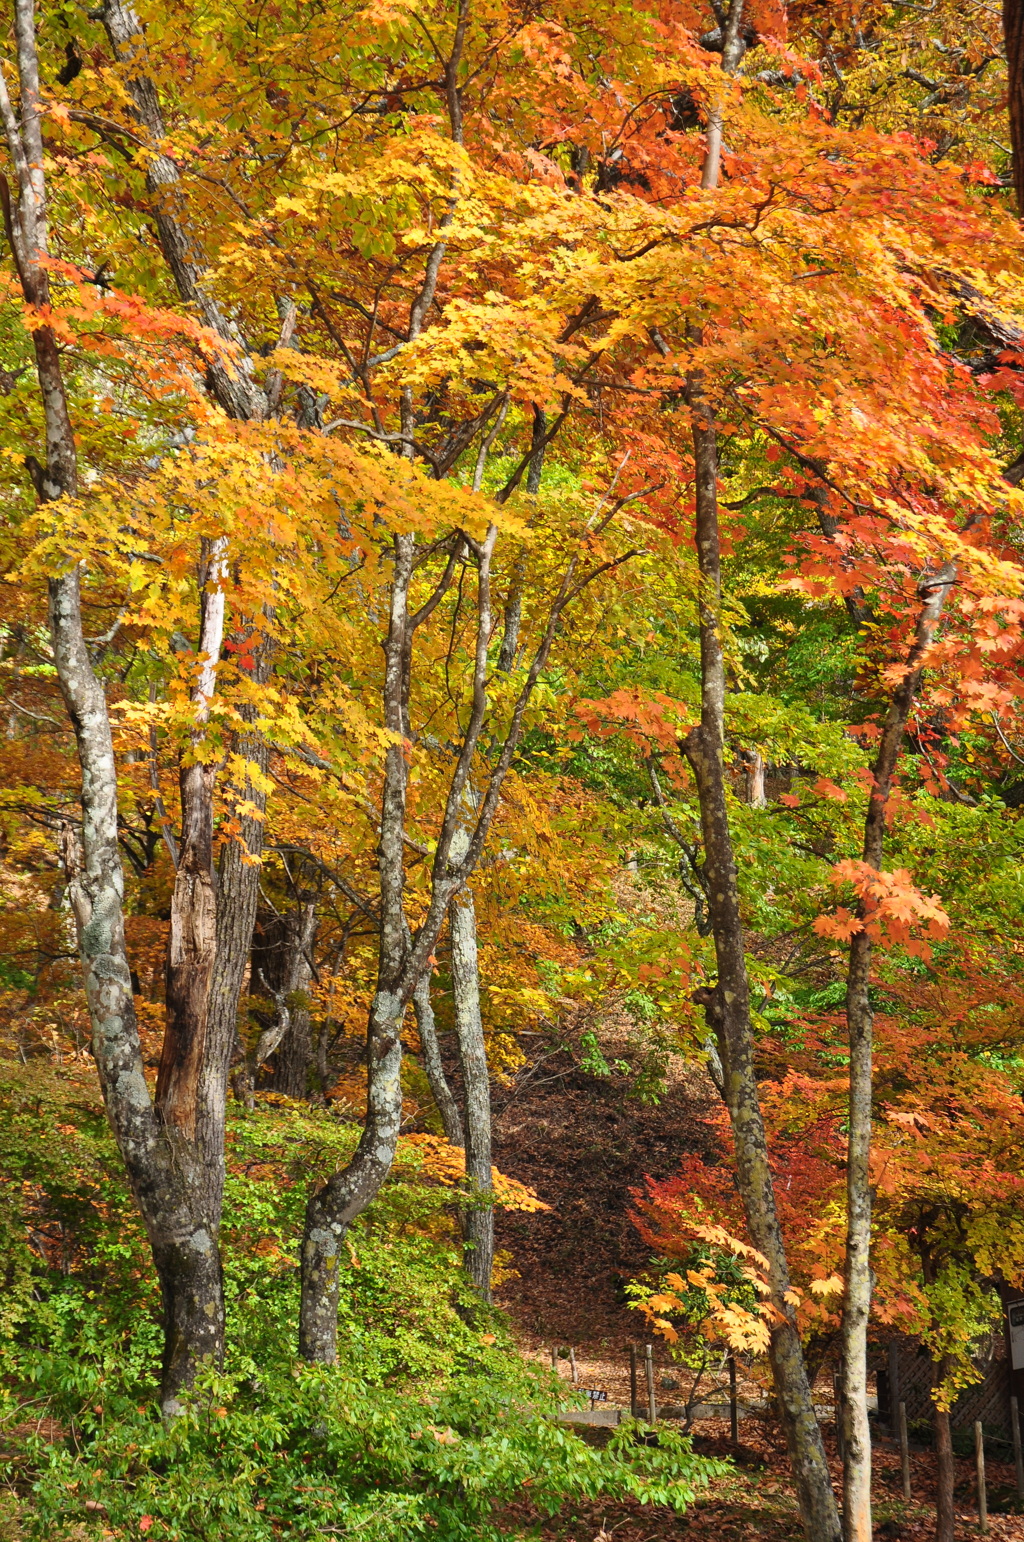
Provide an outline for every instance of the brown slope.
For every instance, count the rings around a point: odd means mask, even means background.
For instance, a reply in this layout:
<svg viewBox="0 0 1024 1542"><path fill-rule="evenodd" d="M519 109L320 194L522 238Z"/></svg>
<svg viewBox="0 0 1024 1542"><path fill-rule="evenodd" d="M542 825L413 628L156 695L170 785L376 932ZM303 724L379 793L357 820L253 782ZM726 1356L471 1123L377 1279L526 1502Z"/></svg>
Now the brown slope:
<svg viewBox="0 0 1024 1542"><path fill-rule="evenodd" d="M631 1190L641 1186L645 1174L662 1180L676 1174L681 1156L696 1152L716 1160L716 1138L708 1122L718 1100L703 1071L675 1060L670 1064L664 1097L656 1104L641 1104L631 1093L632 1080L624 1076L598 1077L584 1073L569 1050L562 1050L507 1098L496 1097L494 1162L504 1172L529 1185L553 1209L547 1214L500 1214L497 1247L509 1250L518 1277L505 1280L498 1293L527 1342L617 1347L642 1334L642 1318L628 1307L621 1287L649 1264L650 1254L630 1219Z"/></svg>

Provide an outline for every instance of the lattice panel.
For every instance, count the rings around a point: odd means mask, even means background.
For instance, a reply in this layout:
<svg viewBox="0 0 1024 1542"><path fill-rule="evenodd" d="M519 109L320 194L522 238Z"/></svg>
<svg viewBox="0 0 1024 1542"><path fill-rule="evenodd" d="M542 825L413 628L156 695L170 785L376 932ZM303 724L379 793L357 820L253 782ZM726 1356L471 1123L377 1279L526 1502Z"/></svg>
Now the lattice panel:
<svg viewBox="0 0 1024 1542"><path fill-rule="evenodd" d="M1006 1358L993 1358L988 1361L983 1380L965 1389L951 1410L951 1423L954 1428L969 1426L980 1419L988 1430L1009 1429L1010 1372ZM898 1364L899 1388L897 1399L905 1402L908 1420L932 1419L935 1410L931 1395L934 1371L931 1359L911 1342L899 1345Z"/></svg>
<svg viewBox="0 0 1024 1542"><path fill-rule="evenodd" d="M952 1410L951 1421L954 1427L972 1424L976 1420L981 1420L986 1429L1009 1428L1009 1399L1011 1394L1010 1377L1006 1360L997 1360L990 1364L983 1382L968 1388L964 1391Z"/></svg>

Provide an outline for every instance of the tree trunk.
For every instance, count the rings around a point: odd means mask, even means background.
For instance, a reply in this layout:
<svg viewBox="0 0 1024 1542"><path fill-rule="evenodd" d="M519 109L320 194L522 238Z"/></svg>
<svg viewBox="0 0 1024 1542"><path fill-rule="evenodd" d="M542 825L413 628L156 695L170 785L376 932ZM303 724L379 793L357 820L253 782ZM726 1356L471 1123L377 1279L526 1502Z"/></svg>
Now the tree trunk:
<svg viewBox="0 0 1024 1542"><path fill-rule="evenodd" d="M396 535L383 690L385 725L397 738L386 751L377 857L381 899L381 919L378 950L378 981L367 1025L367 1112L361 1138L351 1161L308 1200L301 1256L300 1354L307 1360L333 1365L337 1357L337 1288L338 1251L351 1221L372 1201L391 1168L401 1123L401 1030L406 1004L418 979L404 980L409 951L409 929L404 908L404 840L408 766L404 741L408 731L409 661L412 641L408 599L415 563L415 541L412 535Z"/></svg>
<svg viewBox="0 0 1024 1542"><path fill-rule="evenodd" d="M951 1434L950 1414L936 1408L935 1415L936 1480L936 1519L935 1542L954 1542L954 1503L956 1470Z"/></svg>
<svg viewBox="0 0 1024 1542"><path fill-rule="evenodd" d="M868 1420L867 1353L872 1287L870 1260L872 1197L870 1179L873 1073L873 1012L869 993L873 946L865 926L866 908L862 901L857 910L862 926L851 938L846 999L850 1062L847 1179L847 1223L842 1331L843 1361L842 1420L844 1440L844 1534L848 1542L872 1542L870 1425ZM863 860L868 867L880 871L883 857L887 806L908 718L922 678L921 662L932 642L955 571L950 564L937 573L923 576L917 585L921 608L904 678L895 693L880 738L865 824Z"/></svg>
<svg viewBox="0 0 1024 1542"><path fill-rule="evenodd" d="M1008 105L1010 136L1013 158L1014 186L1019 217L1024 218L1024 0L1003 0L1002 12L1008 72Z"/></svg>
<svg viewBox="0 0 1024 1542"><path fill-rule="evenodd" d="M216 1245L197 1197L190 1149L173 1152L154 1107L145 1078L124 936L123 874L118 843L117 773L105 694L92 666L84 636L78 564L49 583L49 626L58 681L74 730L82 777L82 840L67 826L62 835L62 855L75 922L92 1031L92 1046L108 1116L153 1250L163 1293L166 1332L162 1400L165 1415L175 1414L202 1358L220 1356L223 1342L223 1298ZM46 186L33 0L16 0L15 17L21 113L19 122L0 74L0 108L20 191L14 205L5 181L0 181L5 226L27 303L44 311L48 304ZM77 492L77 457L56 340L49 325L31 330L45 422L47 465L35 468L34 479L40 502L56 502Z"/></svg>
<svg viewBox="0 0 1024 1542"><path fill-rule="evenodd" d="M494 1220L491 1151L492 1140L490 1083L481 1016L475 908L472 893L467 887L454 897L449 910L455 1024L464 1089L466 1178L469 1201L463 1219L464 1267L478 1294L485 1301L490 1302L494 1247Z"/></svg>
<svg viewBox="0 0 1024 1542"><path fill-rule="evenodd" d="M307 1361L331 1365L337 1361L338 1254L350 1223L372 1202L391 1169L401 1124L401 1032L404 1004L394 991L378 988L372 1005L368 1029L368 1107L361 1139L350 1164L310 1196L307 1206L301 1256L300 1353Z"/></svg>
<svg viewBox="0 0 1024 1542"><path fill-rule="evenodd" d="M464 1134L458 1104L447 1080L442 1062L430 992L431 978L429 972L421 978L413 995L413 1001L424 1068L446 1137L450 1144L460 1147L464 1146Z"/></svg>
<svg viewBox="0 0 1024 1542"><path fill-rule="evenodd" d="M748 982L735 859L728 816L723 758L726 679L720 636L721 574L718 524L716 431L698 376L689 376L686 395L694 415L693 434L696 475L696 540L700 577L701 720L682 745L696 778L705 853L708 902L718 969L718 983L698 997L718 1038L726 1101L735 1140L737 1181L752 1242L768 1261L768 1281L777 1317L771 1333L769 1356L804 1529L810 1542L836 1542L840 1534L839 1519L792 1306L786 1300L790 1279L776 1205L754 1065Z"/></svg>
<svg viewBox="0 0 1024 1542"><path fill-rule="evenodd" d="M791 1285L777 1210L755 1072L747 971L734 850L729 823L724 770L726 674L720 636L721 572L717 493L718 465L716 428L699 374L691 372L686 381L686 398L693 414L696 509L696 541L700 582L701 720L682 744L697 783L704 847L708 905L718 970L717 984L697 995L719 1044L724 1093L735 1141L737 1179L751 1240L768 1261L768 1282L777 1316L771 1332L769 1358L807 1542L839 1542L840 1524L793 1309L786 1297ZM718 182L723 124L720 101L710 110L702 187L713 190ZM722 64L726 73L734 73L743 54L740 32L743 0L733 0L724 29Z"/></svg>
<svg viewBox="0 0 1024 1542"><path fill-rule="evenodd" d="M212 1223L219 1230L223 1193L225 1128L228 1080L238 1034L238 1005L249 961L258 903L265 821L258 816L265 811L267 796L264 781L269 763L269 749L263 736L254 730L233 735L232 749L245 764L256 768L256 783L248 775L242 785L225 789L230 800L253 809L240 815L238 835L223 845L219 861L216 946L208 1001L206 1047L199 1087L197 1134L197 1161L202 1174ZM270 675L269 649L265 643L257 651L253 671L258 684L264 684ZM245 704L239 714L250 723L255 720L255 708Z"/></svg>
<svg viewBox="0 0 1024 1542"><path fill-rule="evenodd" d="M227 541L220 537L204 555L200 576L203 587L198 651L199 669L192 697L194 726L188 763L182 762L179 777L182 818L176 879L171 904L165 976L166 1023L156 1090L157 1107L165 1124L191 1141L195 1138L198 1113L199 1087L205 1055L209 996L217 942L217 907L213 869L214 791L218 769L200 757L224 638L225 597L222 585Z"/></svg>
<svg viewBox="0 0 1024 1542"><path fill-rule="evenodd" d="M276 1051L273 1084L277 1091L290 1098L305 1099L309 1094L309 1076L312 1059L311 1018L308 993L313 977L312 956L317 930L316 904L314 899L304 897L286 917L284 973L279 988L283 993L288 1016L287 1030L282 1036Z"/></svg>

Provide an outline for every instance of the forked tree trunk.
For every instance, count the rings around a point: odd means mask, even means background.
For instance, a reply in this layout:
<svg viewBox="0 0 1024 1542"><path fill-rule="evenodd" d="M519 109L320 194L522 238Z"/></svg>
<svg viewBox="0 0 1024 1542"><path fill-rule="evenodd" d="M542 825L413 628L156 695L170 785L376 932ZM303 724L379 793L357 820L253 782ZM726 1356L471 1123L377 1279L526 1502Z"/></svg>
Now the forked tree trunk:
<svg viewBox="0 0 1024 1542"><path fill-rule="evenodd" d="M409 951L409 930L403 905L405 816L407 781L406 757L408 664L411 647L409 595L415 564L415 540L410 534L394 537L394 559L383 691L386 727L396 736L385 756L378 863L381 893L381 920L378 947L378 977L367 1026L367 1108L363 1130L353 1159L308 1198L301 1254L300 1355L311 1362L333 1364L337 1358L338 1256L348 1226L374 1198L391 1169L401 1123L401 1033L406 1005L418 980L410 981L408 993L402 990L402 978Z"/></svg>
<svg viewBox="0 0 1024 1542"><path fill-rule="evenodd" d="M476 868L496 813L504 781L519 744L525 716L568 605L594 581L637 553L596 564L580 575L581 553L572 556L547 610L546 623L512 707L506 735L493 760L463 857L454 853L479 743L488 717L489 648L494 631L489 577L498 528L492 524L479 544L458 530L447 540L448 559L443 576L421 608L410 614L408 593L419 555L412 534L393 536L394 571L392 579L383 691L385 726L395 737L386 754L377 858L381 897L377 987L369 1016L367 1039L368 1104L364 1129L352 1161L309 1198L302 1249L302 1301L300 1309L300 1350L305 1358L331 1364L337 1357L337 1274L339 1249L350 1222L372 1201L391 1168L401 1122L401 1028L406 1007L428 970L449 905ZM410 738L409 697L414 635L453 584L459 559L469 546L477 562L477 617L472 679L472 705L450 782L431 868L429 903L416 932L412 936L404 906L407 774L406 742Z"/></svg>
<svg viewBox="0 0 1024 1542"><path fill-rule="evenodd" d="M173 1151L152 1102L145 1079L124 936L123 874L118 845L117 777L106 697L93 669L84 637L78 564L49 584L49 623L57 676L74 730L82 775L82 841L68 828L62 840L62 856L68 879L92 1030L92 1045L107 1111L151 1244L164 1300L165 1330L162 1401L166 1415L174 1414L202 1359L220 1357L223 1341L223 1301L216 1243L194 1185L190 1150ZM20 90L20 123L0 76L0 110L19 183L17 203L13 202L5 181L0 184L6 229L26 301L43 312L48 305L46 187L33 0L16 0L15 19ZM47 464L33 471L37 494L42 503L77 494L77 457L54 332L46 324L32 332L45 423Z"/></svg>

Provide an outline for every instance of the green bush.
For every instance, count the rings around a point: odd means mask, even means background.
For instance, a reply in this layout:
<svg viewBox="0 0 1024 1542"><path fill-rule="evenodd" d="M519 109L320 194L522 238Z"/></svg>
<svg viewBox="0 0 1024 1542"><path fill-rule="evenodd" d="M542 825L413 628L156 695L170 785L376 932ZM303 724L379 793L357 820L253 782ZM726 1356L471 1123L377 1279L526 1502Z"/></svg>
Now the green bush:
<svg viewBox="0 0 1024 1542"><path fill-rule="evenodd" d="M227 1368L203 1373L182 1417L167 1428L154 1402L160 1355L159 1301L143 1237L121 1178L117 1154L88 1081L39 1071L30 1065L0 1077L0 1220L8 1286L0 1319L0 1456L5 1480L19 1497L21 1536L54 1542L97 1536L121 1542L256 1542L336 1535L381 1542L427 1537L449 1542L505 1536L494 1516L504 1503L527 1493L541 1511L554 1512L566 1499L628 1495L681 1509L725 1464L694 1456L686 1440L669 1431L656 1449L639 1443L627 1425L599 1452L552 1418L567 1389L517 1355L503 1317L474 1298L461 1275L452 1193L435 1180L423 1155L405 1150L378 1200L353 1228L341 1283L340 1366L331 1370L301 1366L293 1357L298 1293L295 1252L308 1185L346 1156L358 1131L303 1107L272 1106L233 1120L224 1219L229 1341Z"/></svg>

